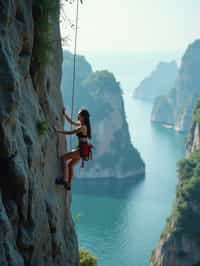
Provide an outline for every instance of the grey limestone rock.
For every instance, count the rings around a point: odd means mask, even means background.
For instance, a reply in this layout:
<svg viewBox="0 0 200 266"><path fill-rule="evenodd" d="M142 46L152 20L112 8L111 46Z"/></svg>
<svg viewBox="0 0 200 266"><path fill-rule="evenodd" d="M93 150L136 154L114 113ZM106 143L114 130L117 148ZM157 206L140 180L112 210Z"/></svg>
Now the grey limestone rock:
<svg viewBox="0 0 200 266"><path fill-rule="evenodd" d="M38 25L36 21L38 15L35 8L39 1L33 0L0 0L0 255L0 266L21 266L25 265L40 266L46 265L51 266L79 266L78 245L69 206L65 216L64 192L63 188L56 188L54 184L54 178L62 173L61 165L57 147L58 139L51 127L56 123L61 127L63 126L61 111L63 104L60 88L62 57L62 51L60 42L59 17L59 1L55 1L57 11L52 20L52 36L56 41L52 42L53 49L51 62L42 66L34 61L38 46L37 37ZM38 132L38 121L48 121L48 127L44 135Z"/></svg>
<svg viewBox="0 0 200 266"><path fill-rule="evenodd" d="M152 121L158 123L171 125L175 130L188 132L191 127L192 123L192 114L197 98L200 97L200 77L199 73L200 61L200 40L196 40L191 44L188 47L182 59L181 67L180 68L176 82L171 90L167 95L160 97L156 99L152 113Z"/></svg>
<svg viewBox="0 0 200 266"><path fill-rule="evenodd" d="M172 62L161 62L156 66L155 70L152 71L149 76L142 80L138 87L134 90L134 97L137 98L145 100L153 100L157 97L161 96L162 95L166 95L170 90L173 86L176 80L178 72L178 67L175 61L170 61Z"/></svg>

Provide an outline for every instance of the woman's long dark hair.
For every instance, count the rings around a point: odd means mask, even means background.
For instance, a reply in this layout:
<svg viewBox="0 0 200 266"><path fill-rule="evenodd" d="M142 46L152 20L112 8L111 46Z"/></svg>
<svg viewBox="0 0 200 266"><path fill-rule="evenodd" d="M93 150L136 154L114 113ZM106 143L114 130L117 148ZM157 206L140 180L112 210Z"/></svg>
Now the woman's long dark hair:
<svg viewBox="0 0 200 266"><path fill-rule="evenodd" d="M90 115L88 111L89 110L83 109L82 110L81 109L79 113L84 119L84 124L86 125L87 129L87 135L90 140L92 138L91 129L90 119Z"/></svg>

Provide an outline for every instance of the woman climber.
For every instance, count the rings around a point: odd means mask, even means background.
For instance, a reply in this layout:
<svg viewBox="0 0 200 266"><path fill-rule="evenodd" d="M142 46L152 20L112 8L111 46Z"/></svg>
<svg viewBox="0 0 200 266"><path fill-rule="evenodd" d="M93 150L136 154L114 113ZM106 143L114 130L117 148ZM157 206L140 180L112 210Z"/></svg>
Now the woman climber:
<svg viewBox="0 0 200 266"><path fill-rule="evenodd" d="M56 184L63 184L65 188L65 189L70 190L71 188L71 184L72 178L74 174L74 166L81 160L79 159L85 160L89 160L90 158L91 153L92 145L88 143L88 139L91 139L91 133L90 116L89 112L85 109L80 110L78 114L78 121L73 121L67 114L65 108L63 108L63 114L67 121L72 125L76 127L74 130L67 131L63 130L60 130L54 127L55 131L59 133L67 135L71 135L76 134L78 138L78 146L70 152L67 153L63 155L62 159L64 172L64 179L60 178L56 180Z"/></svg>

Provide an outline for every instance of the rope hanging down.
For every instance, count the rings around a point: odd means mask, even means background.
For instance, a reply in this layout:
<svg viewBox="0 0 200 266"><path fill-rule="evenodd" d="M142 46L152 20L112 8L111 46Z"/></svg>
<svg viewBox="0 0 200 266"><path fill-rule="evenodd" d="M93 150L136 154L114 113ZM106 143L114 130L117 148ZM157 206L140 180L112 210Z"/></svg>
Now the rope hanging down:
<svg viewBox="0 0 200 266"><path fill-rule="evenodd" d="M73 72L72 87L72 91L71 108L71 119L73 119L74 107L75 90L76 82L76 64L77 48L78 31L78 27L79 11L79 1L81 0L77 0L76 10L76 14L75 29L75 40L74 47L73 64ZM70 147L72 150L72 136L70 136ZM71 131L72 129L72 124L71 126Z"/></svg>
<svg viewBox="0 0 200 266"><path fill-rule="evenodd" d="M75 31L75 43L74 48L73 65L73 76L72 91L71 108L71 119L73 119L74 107L74 102L76 79L76 64L77 46L78 29L78 25L79 9L79 1L82 3L82 0L81 0L77 0L76 11ZM66 189L64 196L64 205L66 205L65 212L65 218L67 218L67 206L68 202L67 197L67 191ZM70 147L72 150L72 136L70 136ZM71 131L72 129L72 124L71 126Z"/></svg>

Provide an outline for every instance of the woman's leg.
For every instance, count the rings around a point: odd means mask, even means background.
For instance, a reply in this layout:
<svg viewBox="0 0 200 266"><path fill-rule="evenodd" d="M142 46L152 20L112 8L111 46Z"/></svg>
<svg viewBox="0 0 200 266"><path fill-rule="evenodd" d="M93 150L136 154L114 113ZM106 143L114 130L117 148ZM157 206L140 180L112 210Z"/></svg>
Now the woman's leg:
<svg viewBox="0 0 200 266"><path fill-rule="evenodd" d="M68 165L69 175L69 185L71 185L71 182L74 175L74 167L78 162L80 159L80 155L78 156L75 158L74 158L70 161Z"/></svg>
<svg viewBox="0 0 200 266"><path fill-rule="evenodd" d="M78 151L71 151L73 152L66 153L63 157L63 163L64 177L64 181L67 182L69 181L70 184L73 174L73 165L80 160L80 152ZM67 166L67 161L70 160L69 165L71 166ZM69 179L68 181L68 177L69 175Z"/></svg>

